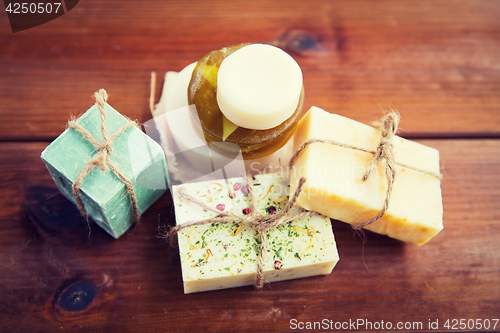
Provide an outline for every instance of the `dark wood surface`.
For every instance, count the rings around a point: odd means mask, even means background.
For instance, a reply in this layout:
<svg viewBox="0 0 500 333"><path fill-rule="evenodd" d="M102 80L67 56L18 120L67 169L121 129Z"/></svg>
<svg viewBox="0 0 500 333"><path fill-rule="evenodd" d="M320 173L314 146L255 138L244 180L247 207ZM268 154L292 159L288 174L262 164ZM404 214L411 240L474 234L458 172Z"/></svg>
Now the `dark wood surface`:
<svg viewBox="0 0 500 333"><path fill-rule="evenodd" d="M439 321L439 331L449 331L443 326L448 319L498 320L500 313L500 28L500 2L496 1L200 1L104 1L86 0L55 21L13 34L5 11L0 16L0 332L110 331L131 332L198 331L290 331L292 318L302 323L328 321L334 324L364 319L373 323L423 323L406 331L429 331L429 322ZM116 241L92 223L90 237L87 223L57 190L39 157L42 150L63 131L69 115L82 113L92 104L91 93L103 87L111 94L110 104L122 113L144 122L151 119L149 108L150 71L158 72L156 95L158 100L165 71L181 69L213 49L242 42L274 42L291 53L303 68L306 92L305 109L313 105L367 123L380 117L382 107L398 109L402 116L401 135L440 150L443 177L444 230L421 248L368 232L365 244L348 225L334 220L333 226L341 259L331 275L274 283L259 291L246 287L184 296L178 253L159 238L158 226L175 224L170 193L166 194L143 215L143 223ZM355 331L371 331L365 324Z"/></svg>

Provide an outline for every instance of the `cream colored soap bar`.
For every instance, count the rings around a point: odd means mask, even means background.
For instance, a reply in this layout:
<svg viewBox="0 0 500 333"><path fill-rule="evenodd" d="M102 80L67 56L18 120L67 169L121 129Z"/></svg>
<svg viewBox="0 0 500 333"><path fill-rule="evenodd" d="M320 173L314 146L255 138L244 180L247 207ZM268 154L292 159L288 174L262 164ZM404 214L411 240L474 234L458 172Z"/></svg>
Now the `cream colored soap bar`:
<svg viewBox="0 0 500 333"><path fill-rule="evenodd" d="M303 79L300 67L291 56L279 48L271 45L263 44L251 44L237 50L222 61L217 77L217 102L222 112L232 123L245 128L263 130L272 128L281 124L293 114L298 105L302 88Z"/></svg>
<svg viewBox="0 0 500 333"><path fill-rule="evenodd" d="M178 239L185 293L190 293L251 285L255 282L259 244L259 239L253 227L244 223L239 232L240 222L197 226L183 229L178 234ZM264 279L268 282L300 278L330 273L339 259L330 220L319 214L309 217L291 221L268 231L267 250L264 267ZM236 215L243 215L250 205L250 199L247 194L247 187L243 178L233 178L226 181L191 183L173 187L173 194L177 224L195 220L201 220L213 217L214 213L207 211L179 196L179 187L183 186L188 194L222 211L230 210ZM257 199L257 205L260 212L267 215L286 205L289 187L289 179L282 173L259 175L254 181L254 194ZM289 213L300 211L298 206Z"/></svg>
<svg viewBox="0 0 500 333"><path fill-rule="evenodd" d="M325 143L314 143L307 147L295 162L291 175L291 191L294 191L300 177L306 177L306 182L296 203L303 208L319 212L327 216L355 225L368 221L381 211L386 196L387 182L385 175L385 162L381 162L367 180L363 182L362 177L373 156L372 154ZM439 152L435 149L396 136L393 143L396 163L396 175L389 207L384 217L365 228L396 239L420 245L425 243L443 229L443 210L440 183L439 178L414 169L422 170L439 175ZM295 150L310 139L326 139L370 150L375 151L380 139L380 130L341 116L329 113L316 107L312 107L301 120L295 138Z"/></svg>

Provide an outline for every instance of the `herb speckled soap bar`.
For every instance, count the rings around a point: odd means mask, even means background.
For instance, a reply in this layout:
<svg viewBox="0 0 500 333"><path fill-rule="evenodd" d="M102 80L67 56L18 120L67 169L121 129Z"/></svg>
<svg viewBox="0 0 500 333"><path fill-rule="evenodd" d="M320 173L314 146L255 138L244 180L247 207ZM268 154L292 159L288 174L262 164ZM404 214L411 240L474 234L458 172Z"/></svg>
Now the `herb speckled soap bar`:
<svg viewBox="0 0 500 333"><path fill-rule="evenodd" d="M167 188L167 177L164 153L160 146L136 127L132 126L113 140L112 150L110 158L118 168L132 183L137 199L139 214L143 213ZM84 178L80 193L86 212L94 221L111 235L116 238L122 235L133 223L132 204L123 182L111 171L102 171L97 166ZM78 174L96 152L95 147L73 128L68 128L42 152L41 157L58 188L70 200L75 202L72 191L72 186ZM78 119L77 123L86 128L97 141L102 142L100 114L98 108L94 105ZM128 120L106 103L107 129L109 136L125 125Z"/></svg>
<svg viewBox="0 0 500 333"><path fill-rule="evenodd" d="M186 228L178 232L178 239L185 293L189 293L251 285L255 282L259 244L257 233L253 227L244 223L240 229L240 222L222 224L216 223ZM286 280L330 273L339 259L330 220L320 214L288 222L268 231L267 251L264 266L264 277L267 282ZM250 205L246 183L243 178L233 178L226 181L215 182L211 181L173 186L173 194L177 225L188 221L208 219L215 216L213 212L205 211L197 205L187 201L179 196L178 188L182 185L188 194L220 210L231 210L234 215L243 215ZM254 181L254 193L260 213L266 215L274 213L287 204L289 191L289 178L282 173L258 175ZM302 209L295 206L290 214Z"/></svg>

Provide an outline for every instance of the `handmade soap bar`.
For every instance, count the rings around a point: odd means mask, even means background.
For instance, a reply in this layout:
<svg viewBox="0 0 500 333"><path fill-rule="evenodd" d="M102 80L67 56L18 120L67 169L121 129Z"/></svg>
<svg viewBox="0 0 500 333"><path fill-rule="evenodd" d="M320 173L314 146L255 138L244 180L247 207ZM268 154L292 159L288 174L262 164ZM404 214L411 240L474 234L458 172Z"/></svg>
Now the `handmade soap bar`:
<svg viewBox="0 0 500 333"><path fill-rule="evenodd" d="M385 162L381 162L365 182L361 179L373 158L373 154L333 144L323 143L313 143L306 148L294 162L291 175L291 191L294 191L300 177L306 177L306 182L296 203L303 208L319 212L327 216L355 225L359 225L375 217L382 209L386 197L387 183L385 172ZM404 241L422 245L436 235L443 227L443 211L439 173L439 152L435 149L395 136L393 142L396 165L396 174L388 209L382 218L366 227L366 229ZM299 148L303 143L311 139L325 139L353 146L370 151L375 151L380 139L380 130L371 127L338 115L331 114L313 106L301 120L295 138L295 149Z"/></svg>
<svg viewBox="0 0 500 333"><path fill-rule="evenodd" d="M178 239L185 293L189 293L250 285L255 283L260 240L255 229L246 223L231 223L222 224L217 223L185 228L178 232ZM263 268L265 281L269 282L299 278L330 273L339 259L330 221L320 214L293 220L268 231L267 251ZM188 194L221 211L231 210L237 216L248 214L250 199L247 194L247 186L243 178L233 178L225 181L192 183L173 187L173 194L177 225L188 221L208 219L215 216L214 212L206 211L195 204L180 196L179 191L182 186ZM257 207L260 213L267 215L274 213L286 205L289 187L289 178L282 173L259 175L254 180L254 194L257 200ZM302 210L298 207L294 207L289 215Z"/></svg>
<svg viewBox="0 0 500 333"><path fill-rule="evenodd" d="M143 213L167 188L165 156L160 146L134 125L113 139L112 144L111 159L116 166L131 182L136 195L139 214ZM87 213L94 221L116 239L120 236L133 224L132 203L124 183L111 170L103 171L95 166L84 179L81 186L80 195ZM72 187L79 173L96 153L95 147L77 131L69 127L42 152L41 157L58 188L70 200L75 202ZM85 128L98 142L102 142L100 110L94 105L78 119L77 123ZM110 136L129 122L109 105L105 104L106 118L106 128Z"/></svg>
<svg viewBox="0 0 500 333"><path fill-rule="evenodd" d="M262 130L273 128L281 124L293 114L298 105L302 87L302 73L300 68L293 58L281 49L271 45L263 44L251 44L243 47L235 51L222 61L217 77L217 101L221 111L230 121L239 126L246 128Z"/></svg>

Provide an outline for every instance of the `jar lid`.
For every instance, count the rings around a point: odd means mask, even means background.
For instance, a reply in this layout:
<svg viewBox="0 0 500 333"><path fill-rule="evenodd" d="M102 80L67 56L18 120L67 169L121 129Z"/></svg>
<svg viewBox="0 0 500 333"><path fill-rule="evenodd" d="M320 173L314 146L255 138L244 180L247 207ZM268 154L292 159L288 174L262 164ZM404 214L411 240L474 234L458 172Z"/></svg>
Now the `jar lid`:
<svg viewBox="0 0 500 333"><path fill-rule="evenodd" d="M251 129L264 130L276 127L291 116L296 109L299 102L303 81L301 69L295 60L288 54L279 48L265 44L250 44L234 52L222 61L217 76L217 100L219 108L226 118L238 126Z"/></svg>

